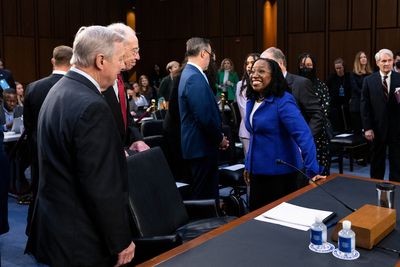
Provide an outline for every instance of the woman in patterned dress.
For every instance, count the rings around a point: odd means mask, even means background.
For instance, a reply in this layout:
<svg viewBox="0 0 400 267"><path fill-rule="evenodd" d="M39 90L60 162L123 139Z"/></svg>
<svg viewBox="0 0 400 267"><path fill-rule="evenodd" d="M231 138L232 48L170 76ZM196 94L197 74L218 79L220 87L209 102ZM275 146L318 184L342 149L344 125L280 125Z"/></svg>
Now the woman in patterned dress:
<svg viewBox="0 0 400 267"><path fill-rule="evenodd" d="M302 76L311 80L313 84L313 88L316 95L319 97L322 108L324 115L324 126L322 131L314 137L315 144L317 149L317 157L319 164L325 168L325 169L322 175L329 175L330 171L330 166L329 143L332 136L332 128L330 122L328 118L329 112L329 102L330 104L329 90L325 83L318 79L316 75L316 62L314 58L310 53L304 53L299 56L298 63L298 73Z"/></svg>

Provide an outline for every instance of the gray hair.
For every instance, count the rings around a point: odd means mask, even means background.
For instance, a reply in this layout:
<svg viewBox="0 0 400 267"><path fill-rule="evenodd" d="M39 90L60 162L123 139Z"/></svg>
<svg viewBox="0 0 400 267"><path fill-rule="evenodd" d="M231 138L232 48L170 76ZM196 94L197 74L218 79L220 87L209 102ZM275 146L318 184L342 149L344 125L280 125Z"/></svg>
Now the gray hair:
<svg viewBox="0 0 400 267"><path fill-rule="evenodd" d="M270 47L264 51L260 56L260 58L266 58L266 53L270 53L272 55L272 59L279 63L280 59L282 61L284 66L286 67L287 65L286 58L284 54L279 48L274 47Z"/></svg>
<svg viewBox="0 0 400 267"><path fill-rule="evenodd" d="M81 27L76 34L75 39L73 45L73 54L71 60L71 64L83 67L89 67L93 65L95 61L96 55L100 53L104 54L106 58L111 58L114 54L114 42L121 43L125 41L124 37L118 33L105 27L101 26L90 26L88 27Z"/></svg>
<svg viewBox="0 0 400 267"><path fill-rule="evenodd" d="M132 38L136 37L136 34L134 30L130 27L122 23L115 23L108 25L107 28L112 30L120 34L121 35L125 38L125 42L127 42L131 41Z"/></svg>
<svg viewBox="0 0 400 267"><path fill-rule="evenodd" d="M210 40L204 38L194 37L192 38L190 38L186 43L186 56L190 57L193 56L198 56L199 54L202 50L207 49L210 44Z"/></svg>
<svg viewBox="0 0 400 267"><path fill-rule="evenodd" d="M375 54L375 60L378 61L380 60L382 54L386 54L390 56L392 58L394 58L393 52L390 50L385 48L380 50Z"/></svg>

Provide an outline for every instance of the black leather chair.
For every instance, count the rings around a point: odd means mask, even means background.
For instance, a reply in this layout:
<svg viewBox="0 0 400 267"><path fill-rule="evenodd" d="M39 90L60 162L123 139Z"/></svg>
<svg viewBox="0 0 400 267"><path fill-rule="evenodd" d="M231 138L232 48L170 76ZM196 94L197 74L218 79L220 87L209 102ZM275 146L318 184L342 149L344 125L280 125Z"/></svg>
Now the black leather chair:
<svg viewBox="0 0 400 267"><path fill-rule="evenodd" d="M368 149L368 144L366 140L362 134L351 134L347 136L343 136L343 134L339 135L335 135L330 141L332 151L332 155L335 150L338 157L339 173L342 174L343 172L343 161L344 155L348 154L350 166L350 171L353 172L354 157L355 153L362 151L361 155L362 154L364 158L363 160L367 163L367 154L366 150Z"/></svg>
<svg viewBox="0 0 400 267"><path fill-rule="evenodd" d="M129 205L132 215L131 220L134 231L133 239L136 245L135 262L136 263L149 259L182 243L218 227L234 219L233 217L219 217L218 214L215 200L194 200L186 202L187 205L183 202L165 158L160 148L157 147L134 155L127 159L128 164L129 184ZM190 207L189 211L186 207Z"/></svg>
<svg viewBox="0 0 400 267"><path fill-rule="evenodd" d="M156 147L158 146L164 149L164 145L163 126L163 120L145 120L147 121L143 121L140 127L140 130L143 136L143 141L150 147Z"/></svg>
<svg viewBox="0 0 400 267"><path fill-rule="evenodd" d="M147 121L143 121L141 125L141 132L144 137L150 136L161 135L163 134L163 120L145 120Z"/></svg>

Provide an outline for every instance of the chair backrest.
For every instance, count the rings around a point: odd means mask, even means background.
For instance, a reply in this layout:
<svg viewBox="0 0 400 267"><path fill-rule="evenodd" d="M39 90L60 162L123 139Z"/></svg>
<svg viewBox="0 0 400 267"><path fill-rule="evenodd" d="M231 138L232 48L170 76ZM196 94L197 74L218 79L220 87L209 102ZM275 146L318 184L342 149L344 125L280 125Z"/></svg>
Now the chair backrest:
<svg viewBox="0 0 400 267"><path fill-rule="evenodd" d="M163 120L149 120L147 121L143 121L141 125L141 132L144 137L149 136L159 135L163 135Z"/></svg>
<svg viewBox="0 0 400 267"><path fill-rule="evenodd" d="M134 226L137 231L138 237L147 237L171 234L177 229L188 222L189 218L174 179L161 149L157 147L135 154L127 159L128 166L129 186L129 204L133 218Z"/></svg>

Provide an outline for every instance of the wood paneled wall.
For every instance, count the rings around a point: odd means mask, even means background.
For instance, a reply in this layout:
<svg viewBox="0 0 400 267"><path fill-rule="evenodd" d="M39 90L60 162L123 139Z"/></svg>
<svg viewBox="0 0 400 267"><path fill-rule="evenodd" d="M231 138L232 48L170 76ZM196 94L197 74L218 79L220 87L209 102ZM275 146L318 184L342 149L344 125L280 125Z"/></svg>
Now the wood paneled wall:
<svg viewBox="0 0 400 267"><path fill-rule="evenodd" d="M7 68L12 70L16 80L27 83L47 75L51 69L50 62L51 52L54 46L62 44L72 45L74 34L80 26L95 24L105 25L117 21L124 21L128 8L135 6L136 24L141 50L141 58L136 68L137 74L149 74L153 65L157 62L163 69L170 60L181 61L184 57L186 40L191 37L198 36L210 38L219 63L225 56L233 59L237 71L241 74L244 57L248 52L263 52L263 7L266 0L116 0L0 0L0 57L4 59ZM371 60L378 49L385 47L395 51L400 50L400 0L269 0L278 2L278 46L287 54L289 71L296 72L297 55L306 51L313 53L317 57L319 76L324 80L328 73L333 71L332 62L336 57L342 56L347 64L347 69L351 71L356 51L365 50Z"/></svg>
<svg viewBox="0 0 400 267"><path fill-rule="evenodd" d="M348 71L352 71L355 54L361 50L365 51L371 61L371 65L375 66L374 54L381 48L391 49L394 53L400 50L400 0L283 0L280 7L286 22L281 32L281 41L279 45L285 52L288 58L288 69L292 72L297 72L297 56L303 52L310 52L316 56L318 61L318 73L320 78L325 79L329 73L333 72L333 60L340 56L345 60Z"/></svg>
<svg viewBox="0 0 400 267"><path fill-rule="evenodd" d="M262 10L263 1L246 0L143 0L133 2L137 19L136 30L138 34L141 54L141 58L136 68L139 75L150 72L155 63L159 64L161 68L165 68L166 64L172 60L183 61L185 52L185 44L188 38L197 36L209 38L216 53L218 65L224 57L228 57L232 59L239 74L242 72L244 57L251 52L259 52L260 43L262 39L262 17L258 17L257 10Z"/></svg>
<svg viewBox="0 0 400 267"><path fill-rule="evenodd" d="M15 80L19 81L25 84L46 76L51 72L51 65L50 61L53 49L55 46L63 44L71 46L75 33L81 26L95 24L106 25L112 22L125 20L125 9L128 1L122 0L112 1L104 0L0 0L0 57L4 59L4 63L8 69L12 70Z"/></svg>

